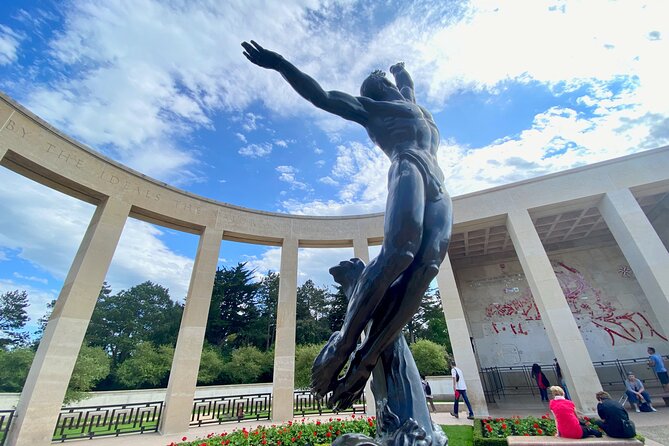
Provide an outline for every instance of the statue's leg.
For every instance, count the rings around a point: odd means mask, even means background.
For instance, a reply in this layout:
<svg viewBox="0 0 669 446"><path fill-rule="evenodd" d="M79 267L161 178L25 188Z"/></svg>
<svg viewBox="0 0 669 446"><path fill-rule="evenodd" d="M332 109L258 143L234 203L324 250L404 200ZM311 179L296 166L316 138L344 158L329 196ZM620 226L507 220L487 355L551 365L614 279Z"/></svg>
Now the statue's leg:
<svg viewBox="0 0 669 446"><path fill-rule="evenodd" d="M347 362L350 354L354 351L362 332L391 285L413 261L421 245L425 200L425 187L421 173L414 164L406 160L401 160L392 164L389 172L388 195L384 225L384 241L379 255L365 267L353 291L341 330L334 333L314 362L312 369L312 392L323 397L337 386L337 377Z"/></svg>
<svg viewBox="0 0 669 446"><path fill-rule="evenodd" d="M421 247L413 263L390 288L373 315L373 324L364 344L355 352L348 371L335 390L330 400L339 409L346 407L360 392L383 351L401 335L401 330L416 312L429 285L438 272L439 266L446 256L451 230L451 203L447 196L441 200L427 203L425 213L425 230Z"/></svg>

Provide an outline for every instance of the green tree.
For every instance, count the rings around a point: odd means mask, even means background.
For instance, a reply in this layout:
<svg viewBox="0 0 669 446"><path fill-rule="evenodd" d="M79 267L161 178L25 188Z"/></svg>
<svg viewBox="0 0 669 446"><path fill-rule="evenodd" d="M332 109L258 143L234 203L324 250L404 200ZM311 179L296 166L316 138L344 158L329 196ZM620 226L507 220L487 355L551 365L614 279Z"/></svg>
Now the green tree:
<svg viewBox="0 0 669 446"><path fill-rule="evenodd" d="M16 348L9 351L0 349L0 392L21 392L36 352L28 348Z"/></svg>
<svg viewBox="0 0 669 446"><path fill-rule="evenodd" d="M29 318L25 309L29 305L27 292L16 290L0 294L0 349L6 349L20 347L26 345L28 338L28 333L23 330Z"/></svg>
<svg viewBox="0 0 669 446"><path fill-rule="evenodd" d="M311 370L314 360L323 347L325 343L319 345L315 344L303 345L299 345L296 347L295 370L295 389L308 389L311 382Z"/></svg>
<svg viewBox="0 0 669 446"><path fill-rule="evenodd" d="M111 366L111 359L108 353L100 347L95 347L84 345L81 349L74 368L66 394L64 403L66 404L83 399L87 395L84 393L91 390L100 381L109 375Z"/></svg>
<svg viewBox="0 0 669 446"><path fill-rule="evenodd" d="M208 344L204 346L201 357L197 382L201 385L212 384L218 379L222 372L225 364L224 360L219 350L215 347Z"/></svg>
<svg viewBox="0 0 669 446"><path fill-rule="evenodd" d="M280 278L280 274L270 271L261 281L256 296L256 304L260 314L255 324L256 327L254 332L259 334L257 338L252 343L258 347L268 351L274 343L276 327L276 316Z"/></svg>
<svg viewBox="0 0 669 446"><path fill-rule="evenodd" d="M307 344L314 344L326 341L329 337L331 332L329 326L329 322L326 316L326 302L328 294L326 288L322 288L316 287L312 280L308 280L297 289L296 328L296 342L298 345Z"/></svg>
<svg viewBox="0 0 669 446"><path fill-rule="evenodd" d="M253 383L258 382L259 378L272 368L272 358L269 352L263 352L254 346L245 346L233 350L231 354L230 360L226 362L223 368L223 373L229 383Z"/></svg>
<svg viewBox="0 0 669 446"><path fill-rule="evenodd" d="M444 374L447 367L446 352L444 347L429 340L419 340L409 346L418 369L421 374L427 375Z"/></svg>
<svg viewBox="0 0 669 446"><path fill-rule="evenodd" d="M229 350L249 344L255 336L250 336L248 330L258 318L259 313L255 303L256 294L259 287L258 283L252 281L254 272L246 268L246 263L239 263L236 267L219 269L216 271L208 319L207 329L205 335L209 343Z"/></svg>
<svg viewBox="0 0 669 446"><path fill-rule="evenodd" d="M343 325L348 305L348 300L343 291L342 286L336 285L337 292L329 296L327 308L328 308L327 318L329 327L331 332L340 330L341 326Z"/></svg>
<svg viewBox="0 0 669 446"><path fill-rule="evenodd" d="M86 341L91 345L103 347L111 355L113 369L130 355L138 344L142 342L149 342L155 345L175 345L183 307L171 300L168 289L148 281L113 295L106 282L102 288L86 336Z"/></svg>
<svg viewBox="0 0 669 446"><path fill-rule="evenodd" d="M116 373L116 377L119 383L129 389L158 387L167 383L167 379L171 366L174 353L174 347L170 345L162 345L157 347L150 342L141 342L136 347L130 356L118 366Z"/></svg>

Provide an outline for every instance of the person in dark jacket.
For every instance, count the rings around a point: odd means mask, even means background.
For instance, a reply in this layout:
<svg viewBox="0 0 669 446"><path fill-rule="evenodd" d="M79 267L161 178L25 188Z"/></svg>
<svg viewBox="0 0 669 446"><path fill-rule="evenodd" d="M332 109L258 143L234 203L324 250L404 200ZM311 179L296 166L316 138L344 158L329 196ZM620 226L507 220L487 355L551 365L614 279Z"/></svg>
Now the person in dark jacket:
<svg viewBox="0 0 669 446"><path fill-rule="evenodd" d="M550 383L538 364L532 364L531 375L536 381L541 397L542 401L549 402L548 393L548 388L550 387Z"/></svg>
<svg viewBox="0 0 669 446"><path fill-rule="evenodd" d="M595 394L598 401L597 410L600 420L592 421L605 432L609 437L618 438L635 438L636 432L634 423L630 420L627 412L619 402L611 399L609 394L603 390Z"/></svg>

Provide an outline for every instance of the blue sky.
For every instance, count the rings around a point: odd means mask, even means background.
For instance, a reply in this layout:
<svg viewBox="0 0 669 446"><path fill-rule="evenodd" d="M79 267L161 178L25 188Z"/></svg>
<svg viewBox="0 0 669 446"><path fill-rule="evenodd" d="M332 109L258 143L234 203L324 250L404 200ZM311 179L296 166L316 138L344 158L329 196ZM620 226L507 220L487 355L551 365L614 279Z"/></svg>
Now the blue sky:
<svg viewBox="0 0 669 446"><path fill-rule="evenodd" d="M286 0L282 2L110 0L106 1L42 1L0 2L0 89L65 133L116 160L157 179L210 198L255 209L300 214L325 215L359 214L384 210L387 159L371 145L363 129L318 110L295 94L277 74L251 65L241 54L240 41L252 39L283 54L325 87L357 94L361 80L373 69L384 69L402 59L414 77L417 100L432 111L443 137L439 157L451 195L457 195L666 145L669 140L669 70L664 62L669 52L669 4L665 1L379 1ZM90 206L48 190L3 169L0 173L0 290L27 289L31 297L30 317L38 319L49 300L56 297L93 210ZM197 238L132 220L124 233L107 278L116 291L149 279L169 287L175 298L181 298L187 289ZM221 250L221 266L247 261L261 273L278 267L278 249L225 242ZM300 250L300 281L312 278L319 284L328 283L327 266L352 254L347 250Z"/></svg>

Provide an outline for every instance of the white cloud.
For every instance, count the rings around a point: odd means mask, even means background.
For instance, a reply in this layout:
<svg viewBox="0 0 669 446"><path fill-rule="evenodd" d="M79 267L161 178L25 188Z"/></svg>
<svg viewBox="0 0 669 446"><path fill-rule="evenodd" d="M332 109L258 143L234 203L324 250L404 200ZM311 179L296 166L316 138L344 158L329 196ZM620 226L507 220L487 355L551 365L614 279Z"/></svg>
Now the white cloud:
<svg viewBox="0 0 669 446"><path fill-rule="evenodd" d="M272 153L273 147L272 143L262 143L260 144L250 144L241 148L238 152L240 155L252 158L258 158L266 156Z"/></svg>
<svg viewBox="0 0 669 446"><path fill-rule="evenodd" d="M338 186L339 184L337 181L328 176L327 176L319 179L319 183L320 182L327 185L334 186Z"/></svg>
<svg viewBox="0 0 669 446"><path fill-rule="evenodd" d="M4 25L0 25L0 65L6 65L15 62L18 58L18 51L20 43L23 38L21 35Z"/></svg>
<svg viewBox="0 0 669 446"><path fill-rule="evenodd" d="M32 182L5 169L0 169L0 182L3 186L0 219L0 248L16 250L19 258L29 262L58 281L64 280L94 212L93 206ZM116 292L147 280L153 281L169 288L171 296L176 299L182 299L186 294L193 263L192 259L173 252L160 238L165 234L156 226L133 219L128 219L114 256L106 279ZM19 278L24 282L42 282L48 278L26 277L12 273L14 278ZM193 240L193 245L197 245L197 240Z"/></svg>
<svg viewBox="0 0 669 446"><path fill-rule="evenodd" d="M46 285L47 283L48 285L48 281L46 278L33 276L26 276L17 272L14 272L13 275L16 278L20 280L24 280L41 283Z"/></svg>
<svg viewBox="0 0 669 446"><path fill-rule="evenodd" d="M245 135L244 135L240 133L237 133L235 134L240 141L244 143L247 143L247 139L246 139Z"/></svg>
<svg viewBox="0 0 669 446"><path fill-rule="evenodd" d="M296 175L299 171L299 170L292 166L285 165L281 165L276 167L276 171L280 173L279 180L290 184L292 190L298 189L301 190L312 190L306 183L297 180Z"/></svg>
<svg viewBox="0 0 669 446"><path fill-rule="evenodd" d="M285 148L288 146L288 141L284 140L275 140L274 143L276 145Z"/></svg>
<svg viewBox="0 0 669 446"><path fill-rule="evenodd" d="M176 300L182 301L186 296L193 266L193 259L173 252L160 237L165 234L160 227L137 220L128 219L111 264L107 279L115 291L128 288L148 280L169 288L171 297ZM193 236L193 244L197 245L197 239Z"/></svg>

